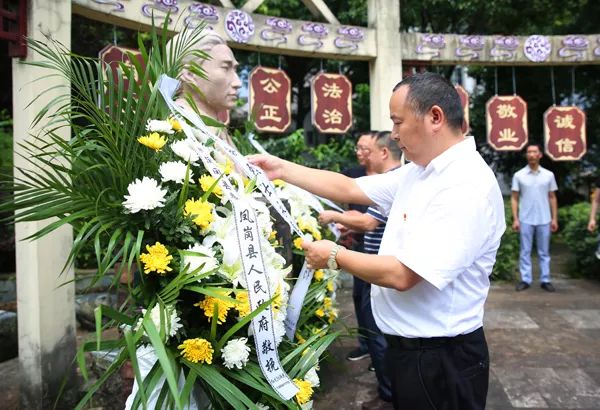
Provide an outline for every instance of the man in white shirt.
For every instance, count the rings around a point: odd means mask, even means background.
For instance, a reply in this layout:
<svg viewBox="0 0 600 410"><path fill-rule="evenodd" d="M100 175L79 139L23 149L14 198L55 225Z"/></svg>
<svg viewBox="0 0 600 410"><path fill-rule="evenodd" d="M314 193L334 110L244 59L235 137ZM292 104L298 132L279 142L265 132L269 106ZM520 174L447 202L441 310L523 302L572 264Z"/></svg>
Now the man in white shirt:
<svg viewBox="0 0 600 410"><path fill-rule="evenodd" d="M529 144L526 149L527 166L515 173L512 180L512 189L511 203L513 222L513 230L520 232L520 253L519 268L521 276L521 282L517 284L516 291L522 291L528 289L532 282L532 272L531 255L533 239L535 235L539 263L541 288L549 292L556 291L550 280L550 258L549 249L551 232L558 230L556 190L557 186L554 175L551 171L539 166L542 155L540 146L536 144Z"/></svg>
<svg viewBox="0 0 600 410"><path fill-rule="evenodd" d="M372 308L378 326L385 335L389 346L386 355L395 409L449 409L464 410L485 408L489 375L489 359L487 345L482 327L484 304L489 288L489 278L505 226L503 201L495 176L475 149L474 138L463 138L464 118L459 96L452 85L439 74L423 73L406 78L395 87L390 102L391 119L394 123L392 133L410 164L388 173L354 180L335 173L310 169L270 156L253 156L250 160L264 170L271 179L281 178L319 195L342 202L377 204L389 217L378 255L370 255L347 250L329 241L306 242L303 246L308 263L314 268L341 268L372 284Z"/></svg>

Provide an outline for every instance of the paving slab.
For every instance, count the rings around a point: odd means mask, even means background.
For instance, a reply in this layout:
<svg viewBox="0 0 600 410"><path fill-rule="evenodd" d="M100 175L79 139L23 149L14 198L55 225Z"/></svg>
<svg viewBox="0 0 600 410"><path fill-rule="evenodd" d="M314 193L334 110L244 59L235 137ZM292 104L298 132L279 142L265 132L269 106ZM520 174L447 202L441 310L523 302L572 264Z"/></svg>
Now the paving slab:
<svg viewBox="0 0 600 410"><path fill-rule="evenodd" d="M484 325L490 350L491 366L487 409L498 410L525 409L567 409L600 410L600 283L582 279L572 279L556 274L553 282L557 289L556 293L549 293L543 290L535 282L527 291L515 292L515 283L493 283L486 305ZM357 362L345 361L345 355L356 346L355 338L343 338L332 347L330 360L323 364L321 377L323 389L315 397L315 409L326 410L360 409L363 401L369 400L376 395L376 383L374 374L366 370L368 359ZM338 293L344 326L351 327L356 325L353 313L351 290L343 289Z"/></svg>

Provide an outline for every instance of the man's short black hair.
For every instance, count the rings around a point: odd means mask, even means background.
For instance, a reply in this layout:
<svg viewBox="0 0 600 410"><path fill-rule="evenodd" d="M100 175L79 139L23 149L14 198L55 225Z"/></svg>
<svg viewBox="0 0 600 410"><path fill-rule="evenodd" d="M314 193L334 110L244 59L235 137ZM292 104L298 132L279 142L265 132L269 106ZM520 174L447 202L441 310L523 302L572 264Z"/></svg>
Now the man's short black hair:
<svg viewBox="0 0 600 410"><path fill-rule="evenodd" d="M460 98L454 86L446 79L441 75L436 73L426 72L412 75L404 79L395 86L393 92L402 86L408 86L407 101L417 116L422 117L435 105L439 106L443 111L450 127L457 130L462 130L464 121L464 114Z"/></svg>
<svg viewBox="0 0 600 410"><path fill-rule="evenodd" d="M393 140L391 137L391 131L380 131L375 134L376 144L382 149L385 147L390 152L390 156L395 160L401 160L402 151L401 151L397 141Z"/></svg>
<svg viewBox="0 0 600 410"><path fill-rule="evenodd" d="M533 142L529 142L531 143L527 143L525 147L525 153L531 147L537 147L540 153L543 153L542 146L541 144Z"/></svg>

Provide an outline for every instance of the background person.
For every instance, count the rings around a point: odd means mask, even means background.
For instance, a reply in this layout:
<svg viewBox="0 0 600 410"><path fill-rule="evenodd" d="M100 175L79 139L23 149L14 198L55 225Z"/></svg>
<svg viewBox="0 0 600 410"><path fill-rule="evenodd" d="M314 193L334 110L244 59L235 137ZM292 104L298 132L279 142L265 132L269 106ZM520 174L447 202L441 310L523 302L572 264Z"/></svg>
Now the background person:
<svg viewBox="0 0 600 410"><path fill-rule="evenodd" d="M343 174L351 178L356 178L368 175L372 175L376 173L369 159L370 154L374 146L374 137L377 131L369 131L360 133L355 148L355 152L358 164L357 166L348 168L342 171ZM359 328L358 347L350 351L346 357L349 361L357 361L369 357L369 350L364 329L360 330L362 326L359 322ZM362 252L364 248L364 231L359 230L355 231L350 231L342 227L341 231L344 235L345 239L345 245L356 251ZM358 319L362 297L361 284L357 282L357 278L353 276L353 300L356 314ZM348 204L348 209L361 214L367 211L367 206L360 204Z"/></svg>
<svg viewBox="0 0 600 410"><path fill-rule="evenodd" d="M592 233L597 229L596 219L598 211L600 208L600 176L595 183L595 190L591 197L591 205L588 225L587 228L590 233ZM597 247L595 254L596 258L600 259L600 240Z"/></svg>
<svg viewBox="0 0 600 410"><path fill-rule="evenodd" d="M532 267L531 258L532 244L535 237L539 262L541 288L549 292L556 291L550 279L550 255L549 251L551 232L556 232L558 228L556 191L557 187L554 174L550 171L540 166L540 161L542 154L540 146L536 144L529 144L526 148L526 157L528 165L515 173L512 180L512 187L511 204L513 220L512 228L520 233L520 251L519 268L522 280L516 285L516 291L522 291L528 289L532 282Z"/></svg>
<svg viewBox="0 0 600 410"><path fill-rule="evenodd" d="M366 342L371 360L369 370L375 371L378 384L378 397L363 404L362 409L377 409L392 408L391 403L392 398L390 381L386 373L384 356L387 345L385 338L377 326L371 308L371 284L355 276L354 281L353 295L356 315L359 331ZM354 211L347 211L343 213L335 211L324 211L320 213L319 220L322 224L327 224L332 222L341 224L348 229L355 231L364 232L364 253L371 254L377 254L380 246L387 219L376 207L370 206L365 213ZM396 141L392 139L390 132L384 131L375 135L368 160L373 170L378 174L390 171L397 168L401 165L401 152Z"/></svg>
<svg viewBox="0 0 600 410"><path fill-rule="evenodd" d="M386 336L388 344L386 359L392 384L394 409L447 409L464 410L485 408L489 376L489 354L482 325L485 300L489 290L489 278L505 227L503 200L495 175L476 151L474 139L462 137L465 125L459 96L453 86L439 74L423 73L406 78L395 87L390 102L390 111L393 124L392 135L410 163L394 171L354 180L332 172L311 169L268 155L251 156L250 161L263 169L271 179L280 178L316 194L340 202L376 204L389 216L378 256L348 250L330 241L305 242L303 246L308 263L314 268L340 268L372 284L371 303L377 325Z"/></svg>

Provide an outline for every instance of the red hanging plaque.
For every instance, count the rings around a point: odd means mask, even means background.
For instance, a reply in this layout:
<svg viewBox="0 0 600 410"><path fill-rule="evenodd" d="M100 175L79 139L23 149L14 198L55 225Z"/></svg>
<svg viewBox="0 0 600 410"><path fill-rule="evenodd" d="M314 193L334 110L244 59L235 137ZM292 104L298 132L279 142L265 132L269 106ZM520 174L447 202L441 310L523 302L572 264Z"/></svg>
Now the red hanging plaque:
<svg viewBox="0 0 600 410"><path fill-rule="evenodd" d="M527 105L525 101L519 96L493 96L486 104L486 114L487 136L488 143L496 150L505 151L516 151L520 150L527 144L528 140Z"/></svg>
<svg viewBox="0 0 600 410"><path fill-rule="evenodd" d="M464 120L466 124L466 129L468 133L469 127L469 95L467 91L460 85L455 85L455 88L460 98L462 107L463 107Z"/></svg>
<svg viewBox="0 0 600 410"><path fill-rule="evenodd" d="M254 117L257 131L266 131L276 133L282 133L286 131L291 123L291 81L287 75L283 70L264 67L259 66L253 69L249 76L249 115Z"/></svg>
<svg viewBox="0 0 600 410"><path fill-rule="evenodd" d="M317 130L322 133L344 133L348 131L352 124L352 84L346 76L339 74L320 73L313 78L311 85L311 111L312 123Z"/></svg>
<svg viewBox="0 0 600 410"><path fill-rule="evenodd" d="M106 45L99 53L99 58L101 62L111 67L113 74L113 79L115 82L118 80L116 72L120 67L121 63L131 66L132 64L130 59L130 55L136 58L141 65L144 66L142 55L138 50L114 45ZM125 83L124 84L125 89L128 89L127 78L124 78ZM137 70L133 72L137 75ZM135 78L136 82L139 78Z"/></svg>
<svg viewBox="0 0 600 410"><path fill-rule="evenodd" d="M556 106L548 108L544 114L544 130L545 152L552 160L559 161L580 160L587 150L586 133L586 117L584 112L579 108L575 106L567 106L557 107Z"/></svg>

